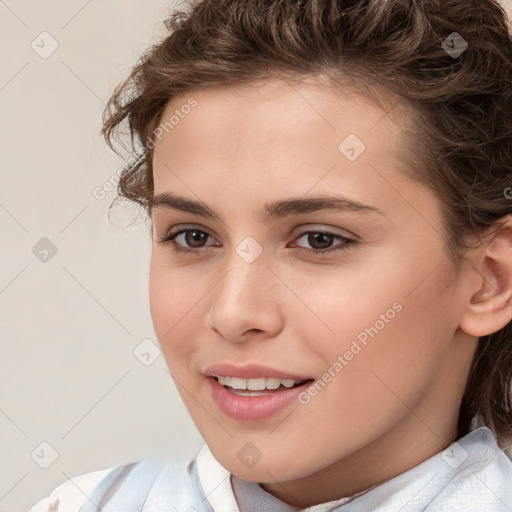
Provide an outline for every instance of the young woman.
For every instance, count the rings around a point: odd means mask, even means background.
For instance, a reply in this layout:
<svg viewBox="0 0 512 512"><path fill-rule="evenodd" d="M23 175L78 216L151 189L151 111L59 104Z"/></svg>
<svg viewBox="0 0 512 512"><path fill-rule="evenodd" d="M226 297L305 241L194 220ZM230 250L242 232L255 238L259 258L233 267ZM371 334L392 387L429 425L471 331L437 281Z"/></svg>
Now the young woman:
<svg viewBox="0 0 512 512"><path fill-rule="evenodd" d="M153 326L169 369L205 444L195 460L143 460L83 475L61 485L32 511L178 511L182 512L385 511L512 511L512 398L512 43L505 12L495 0L265 0L203 0L169 17L170 35L146 52L127 80L116 89L105 111L103 132L108 142L125 121L140 156L120 179L119 195L143 205L151 222L152 248L149 289Z"/></svg>

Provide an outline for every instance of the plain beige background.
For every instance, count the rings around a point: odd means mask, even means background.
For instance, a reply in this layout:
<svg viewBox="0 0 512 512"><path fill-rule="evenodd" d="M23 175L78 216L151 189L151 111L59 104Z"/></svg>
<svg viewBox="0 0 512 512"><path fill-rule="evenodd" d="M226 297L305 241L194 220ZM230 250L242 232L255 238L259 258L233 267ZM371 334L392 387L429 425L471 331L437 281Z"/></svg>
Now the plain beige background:
<svg viewBox="0 0 512 512"><path fill-rule="evenodd" d="M112 91L149 44L156 42L164 30L162 21L178 3L166 0L82 0L54 1L0 0L0 113L0 157L2 166L0 192L0 326L1 338L0 379L0 512L25 511L70 477L157 454L195 455L202 442L180 399L157 346L150 315L148 296L148 275L150 248L149 225L128 205L114 207L110 221L106 212L115 195L115 174L125 161L111 152L99 135L103 106Z"/></svg>
<svg viewBox="0 0 512 512"><path fill-rule="evenodd" d="M195 454L202 441L189 418L158 350L149 311L148 272L150 249L149 224L129 205L114 207L110 222L106 212L116 193L107 185L125 161L111 152L99 135L103 106L114 87L124 77L146 47L164 33L162 21L175 3L161 0L96 0L48 1L0 0L0 108L1 116L0 157L2 166L0 192L0 324L1 340L0 379L0 512L24 511L70 477L163 452Z"/></svg>

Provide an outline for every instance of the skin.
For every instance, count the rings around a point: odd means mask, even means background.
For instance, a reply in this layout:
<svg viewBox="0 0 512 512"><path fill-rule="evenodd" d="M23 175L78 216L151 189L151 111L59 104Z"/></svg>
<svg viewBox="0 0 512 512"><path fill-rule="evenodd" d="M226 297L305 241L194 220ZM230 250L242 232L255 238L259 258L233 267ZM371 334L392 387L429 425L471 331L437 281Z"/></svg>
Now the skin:
<svg viewBox="0 0 512 512"><path fill-rule="evenodd" d="M504 265L505 243L494 245L495 265L485 265L489 244L474 249L458 277L442 246L440 202L430 190L405 176L394 149L404 145L402 129L410 123L404 113L393 119L373 103L357 93L340 95L318 82L291 83L269 79L249 86L229 85L194 91L174 98L163 113L166 120L193 95L199 104L156 143L154 154L155 194L169 192L204 202L221 216L221 221L161 206L152 210L152 251L150 269L150 306L155 331L169 369L194 422L217 460L237 477L262 483L265 490L287 503L300 508L348 496L399 475L449 446L458 437L457 422L461 399L480 331L495 332L511 320L511 308L504 307L503 292L510 289L511 264ZM305 405L296 402L266 420L243 422L226 417L212 401L204 369L223 361L235 364L257 363L318 379L346 352L357 335L373 324L397 302L403 307L325 387ZM383 212L322 211L296 214L280 219L264 220L261 215L266 202L335 193L369 205ZM205 231L201 242L182 234L174 241L184 249L199 248L199 254L177 253L157 239L174 226ZM350 132L365 143L367 149L352 163L337 148ZM238 255L236 247L249 235L262 246L263 253L250 264ZM257 447L262 459L249 468L236 455L248 441ZM310 239L304 231L326 231L358 241L349 247L338 239ZM337 247L342 249L322 255L322 249ZM303 248L316 249L317 254L306 254ZM499 280L493 273L500 266Z"/></svg>

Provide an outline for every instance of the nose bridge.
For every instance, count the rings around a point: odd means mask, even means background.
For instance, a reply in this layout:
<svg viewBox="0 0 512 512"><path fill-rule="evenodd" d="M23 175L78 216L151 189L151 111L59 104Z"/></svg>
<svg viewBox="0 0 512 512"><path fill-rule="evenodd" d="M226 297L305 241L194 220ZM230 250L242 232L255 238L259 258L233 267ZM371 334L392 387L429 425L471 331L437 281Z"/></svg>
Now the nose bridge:
<svg viewBox="0 0 512 512"><path fill-rule="evenodd" d="M228 257L227 264L229 271L225 278L225 282L222 288L228 292L229 296L238 297L244 300L248 297L252 299L257 300L258 295L264 292L265 287L268 286L269 272L267 266L268 260L262 246L253 237L248 237L234 247L231 253Z"/></svg>
<svg viewBox="0 0 512 512"><path fill-rule="evenodd" d="M213 328L226 338L232 340L240 340L240 335L249 330L257 330L275 334L280 324L280 314L275 295L275 289L272 282L275 278L267 267L269 262L261 246L254 240L244 240L234 247L231 253L226 258L224 276L214 289L206 323L209 327Z"/></svg>

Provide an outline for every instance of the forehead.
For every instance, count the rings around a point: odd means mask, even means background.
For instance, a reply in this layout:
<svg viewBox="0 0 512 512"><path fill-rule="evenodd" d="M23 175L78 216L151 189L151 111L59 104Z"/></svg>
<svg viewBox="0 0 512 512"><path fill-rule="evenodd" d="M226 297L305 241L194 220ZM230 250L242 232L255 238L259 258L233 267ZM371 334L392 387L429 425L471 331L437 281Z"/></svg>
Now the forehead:
<svg viewBox="0 0 512 512"><path fill-rule="evenodd" d="M247 84L222 85L193 90L181 94L168 103L161 117L160 134L153 152L153 173L155 194L178 189L184 194L210 195L213 189L230 187L230 193L240 195L242 190L258 191L269 196L297 196L309 193L323 194L335 188L345 195L375 199L382 194L381 202L396 202L396 189L404 178L416 185L407 161L407 148L412 119L403 105L391 95L370 98L349 87L335 89L324 82L269 79ZM386 112L382 106L395 105Z"/></svg>
<svg viewBox="0 0 512 512"><path fill-rule="evenodd" d="M362 94L355 86L344 85L337 87L323 79L308 78L300 81L269 78L244 84L227 84L212 86L181 93L168 102L161 118L161 124L165 122L182 109L189 110L186 106L192 98L198 103L191 112L182 117L196 117L199 111L202 123L214 123L220 129L251 119L254 123L276 121L276 124L268 125L269 130L274 131L284 126L292 126L294 131L300 130L299 119L311 127L311 123L318 122L317 129L328 129L341 132L346 128L372 129L386 116L391 121L397 112L401 122L405 116L398 97L382 89L374 88L366 91L371 95Z"/></svg>
<svg viewBox="0 0 512 512"><path fill-rule="evenodd" d="M154 153L155 174L162 160L172 157L173 162L181 161L186 156L188 160L206 159L210 161L238 159L247 163L256 160L262 165L266 159L282 159L285 154L288 160L299 159L308 163L318 158L319 151L326 151L332 158L340 156L339 144L352 134L348 142L360 140L360 149L364 146L374 148L373 153L390 154L395 153L403 148L402 128L409 124L407 117L397 108L390 108L387 112L372 99L360 94L352 88L335 89L318 80L296 81L269 79L245 84L222 85L193 90L174 97L167 105L161 117ZM394 98L389 95L388 105L393 105ZM185 146L188 150L187 154L182 150Z"/></svg>

